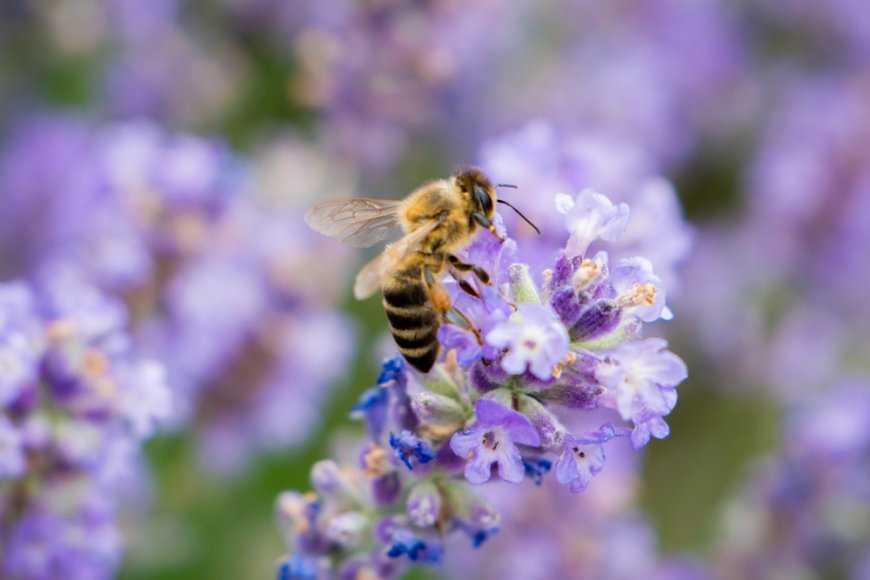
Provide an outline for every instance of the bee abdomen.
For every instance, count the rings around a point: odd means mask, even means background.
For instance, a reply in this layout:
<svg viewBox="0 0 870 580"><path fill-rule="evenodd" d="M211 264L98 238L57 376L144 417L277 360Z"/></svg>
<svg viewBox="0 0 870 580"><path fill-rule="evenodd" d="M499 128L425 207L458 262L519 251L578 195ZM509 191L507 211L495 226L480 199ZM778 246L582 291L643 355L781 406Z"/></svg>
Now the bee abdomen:
<svg viewBox="0 0 870 580"><path fill-rule="evenodd" d="M401 353L410 364L422 372L428 372L432 367L437 357L439 346L437 339L437 332L440 325L437 313L422 283L406 283L385 289L383 303L393 337Z"/></svg>

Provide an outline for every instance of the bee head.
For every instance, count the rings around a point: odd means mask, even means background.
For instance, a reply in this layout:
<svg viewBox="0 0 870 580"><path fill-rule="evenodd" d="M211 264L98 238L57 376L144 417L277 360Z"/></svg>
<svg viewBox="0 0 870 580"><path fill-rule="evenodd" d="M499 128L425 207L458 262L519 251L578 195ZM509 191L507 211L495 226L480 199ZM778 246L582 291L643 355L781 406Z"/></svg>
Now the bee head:
<svg viewBox="0 0 870 580"><path fill-rule="evenodd" d="M456 174L456 183L469 205L473 210L481 213L490 218L494 214L495 194L495 189L492 184L483 172L476 168L468 168L462 170Z"/></svg>

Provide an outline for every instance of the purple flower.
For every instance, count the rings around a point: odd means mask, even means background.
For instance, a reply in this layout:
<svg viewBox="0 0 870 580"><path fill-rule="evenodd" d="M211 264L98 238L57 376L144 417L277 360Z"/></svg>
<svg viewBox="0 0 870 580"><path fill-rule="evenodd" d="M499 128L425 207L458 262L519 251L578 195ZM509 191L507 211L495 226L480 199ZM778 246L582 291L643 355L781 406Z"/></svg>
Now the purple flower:
<svg viewBox="0 0 870 580"><path fill-rule="evenodd" d="M485 335L500 323L506 320L512 311L511 307L495 287L488 285L483 285L480 289L481 299L474 298L463 292L457 298L453 305L467 315L481 334ZM500 349L486 342L479 344L474 334L453 324L445 324L440 327L438 335L439 342L447 349L456 349L457 359L460 365L467 368L475 362L482 359L493 360L499 357Z"/></svg>
<svg viewBox="0 0 870 580"><path fill-rule="evenodd" d="M20 434L13 424L3 415L0 415L0 480L19 477L25 472L26 464L23 442Z"/></svg>
<svg viewBox="0 0 870 580"><path fill-rule="evenodd" d="M605 405L617 410L623 419L632 421L637 425L668 414L673 409L677 399L676 386L687 377L687 369L685 363L674 354L666 350L667 343L664 339L651 338L643 341L624 343L608 354L606 361L597 368L597 375L602 384L607 390L601 397ZM655 427L652 434L661 433L660 427ZM640 435L637 440L643 440Z"/></svg>
<svg viewBox="0 0 870 580"><path fill-rule="evenodd" d="M405 372L405 367L404 358L397 354L395 357L385 360L380 374L377 381L377 385L387 385L395 382L405 384L407 380Z"/></svg>
<svg viewBox="0 0 870 580"><path fill-rule="evenodd" d="M341 470L337 463L331 460L320 460L312 466L310 477L312 486L325 498L340 503L352 502L356 500L355 491L351 482Z"/></svg>
<svg viewBox="0 0 870 580"><path fill-rule="evenodd" d="M0 285L0 345L26 338L32 348L26 382L6 407L11 414L0 413L0 478L16 486L26 484L29 491L17 501L15 512L6 512L0 537L10 556L0 564L0 575L15 577L111 577L122 551L115 511L123 492L137 483L140 444L167 414L172 402L159 365L139 359L126 330L127 313L122 304L85 282L72 267L45 268L34 293L27 285Z"/></svg>
<svg viewBox="0 0 870 580"><path fill-rule="evenodd" d="M542 380L551 379L554 367L562 361L568 352L569 340L567 332L552 308L541 304L523 303L518 306L519 320L511 320L500 323L486 334L486 342L492 346L508 350L501 361L502 368L509 373L516 375L524 373L528 369L535 376Z"/></svg>
<svg viewBox="0 0 870 580"><path fill-rule="evenodd" d="M617 302L621 307L623 312L636 317L645 322L652 322L660 318L669 319L673 317L665 303L665 292L663 282L653 273L652 264L644 258L631 258L620 260L611 270L611 279L613 287L617 294Z"/></svg>
<svg viewBox="0 0 870 580"><path fill-rule="evenodd" d="M405 554L412 561L416 562L418 561L422 562L437 563L441 561L443 556L443 547L438 543L434 541L426 541L416 536L410 531L406 529L397 527L391 534L391 543L386 553L389 558L398 558Z"/></svg>
<svg viewBox="0 0 870 580"><path fill-rule="evenodd" d="M568 434L565 439L565 448L556 463L556 476L558 481L563 484L569 484L572 492L577 493L586 489L592 477L600 472L603 467L605 459L603 445L584 445Z"/></svg>
<svg viewBox="0 0 870 580"><path fill-rule="evenodd" d="M549 472L553 465L551 460L540 458L533 458L523 460L526 475L530 477L536 486L541 485L544 475Z"/></svg>
<svg viewBox="0 0 870 580"><path fill-rule="evenodd" d="M623 202L616 206L605 196L590 188L582 190L574 200L568 195L561 194L556 196L556 206L558 211L565 215L565 225L571 236L566 247L566 253L569 257L578 256L584 256L590 244L597 239L602 239L608 241L616 241L623 233L628 223L629 215L629 206Z"/></svg>
<svg viewBox="0 0 870 580"><path fill-rule="evenodd" d="M602 444L611 439L626 434L624 430L618 430L608 423L600 427L597 431L577 436L565 434L563 450L556 464L556 476L559 483L568 484L573 494L584 490L589 484L593 476L598 474L603 467L605 459L604 449Z"/></svg>
<svg viewBox="0 0 870 580"><path fill-rule="evenodd" d="M397 437L394 433L390 433L389 442L391 447L394 449L396 457L404 463L409 470L413 470L415 466L425 464L435 458L435 454L429 445L410 432L405 429Z"/></svg>
<svg viewBox="0 0 870 580"><path fill-rule="evenodd" d="M484 399L477 402L475 407L477 422L470 430L454 434L450 442L451 449L458 455L468 459L465 470L465 476L471 483L479 484L490 480L493 463L498 465L500 477L506 481L516 483L523 480L525 469L517 444L521 444L536 447L540 445L540 438L529 420L521 414L493 401Z"/></svg>
<svg viewBox="0 0 870 580"><path fill-rule="evenodd" d="M351 416L364 418L370 435L375 441L379 440L387 423L387 419L389 402L389 392L387 387L383 386L378 386L366 390L351 410Z"/></svg>
<svg viewBox="0 0 870 580"><path fill-rule="evenodd" d="M654 417L646 421L636 423L631 433L630 437L632 445L636 450L646 445L651 437L662 439L666 438L670 433L670 428L666 421L660 417Z"/></svg>
<svg viewBox="0 0 870 580"><path fill-rule="evenodd" d="M297 553L290 556L279 565L277 576L277 580L317 580L321 571L316 559L310 557L306 557L301 554Z"/></svg>
<svg viewBox="0 0 870 580"><path fill-rule="evenodd" d="M22 284L1 284L0 289L0 408L14 401L26 386L31 385L36 379L37 362L42 348L37 339L39 329L33 308L32 297L28 288Z"/></svg>
<svg viewBox="0 0 870 580"><path fill-rule="evenodd" d="M161 424L165 424L171 415L172 407L172 396L166 381L165 370L162 365L154 361L140 361L135 364L127 365L118 371L128 388L124 392L121 403L123 413L135 434L140 437L147 438L153 435Z"/></svg>

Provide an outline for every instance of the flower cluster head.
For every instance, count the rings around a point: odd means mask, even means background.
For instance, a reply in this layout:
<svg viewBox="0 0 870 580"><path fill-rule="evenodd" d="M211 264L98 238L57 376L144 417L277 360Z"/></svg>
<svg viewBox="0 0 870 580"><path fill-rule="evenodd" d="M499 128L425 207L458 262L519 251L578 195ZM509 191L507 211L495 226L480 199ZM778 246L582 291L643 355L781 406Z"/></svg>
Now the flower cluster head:
<svg viewBox="0 0 870 580"><path fill-rule="evenodd" d="M290 491L279 500L279 514L292 522L287 538L291 554L281 567L281 578L326 577L319 574L364 570L376 577L393 577L409 562L438 562L444 551L443 538L452 531L463 531L475 547L499 529L499 514L472 489L491 480L517 484L528 478L537 485L549 476L575 494L587 489L605 468L606 447L613 439L624 438L636 449L670 433L665 419L677 402L676 386L687 377L686 367L661 338L642 338L643 324L670 317L663 285L649 261L639 257L610 260L605 243L616 240L627 225L630 209L591 189L574 196L558 196L553 210L564 214L567 243L549 265L516 263L517 245L512 239L500 244L484 231L465 252L465 259L487 267L492 283L469 277L464 285L450 284L454 307L464 315L440 328L441 361L425 376L411 372L400 356L386 362L377 386L364 394L353 413L366 421L370 441L362 447L359 464L345 469L332 462L319 463L311 473L316 493L307 497Z"/></svg>
<svg viewBox="0 0 870 580"><path fill-rule="evenodd" d="M32 286L19 282L0 284L0 546L0 576L15 578L110 578L120 559L121 539L116 520L118 500L138 483L139 445L168 417L172 401L160 364L143 358L131 349L125 308L66 270L55 270Z"/></svg>

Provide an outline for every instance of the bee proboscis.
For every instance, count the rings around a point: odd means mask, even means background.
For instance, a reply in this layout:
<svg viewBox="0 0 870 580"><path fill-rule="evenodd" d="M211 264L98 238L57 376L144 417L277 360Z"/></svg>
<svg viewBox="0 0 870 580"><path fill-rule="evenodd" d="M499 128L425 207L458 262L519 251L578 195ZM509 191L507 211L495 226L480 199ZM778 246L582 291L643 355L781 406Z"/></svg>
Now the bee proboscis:
<svg viewBox="0 0 870 580"><path fill-rule="evenodd" d="M483 283L489 283L489 274L478 266L464 262L455 255L468 246L480 226L498 236L493 223L494 207L497 201L496 188L481 170L469 167L447 178L429 182L419 187L401 201L360 198L342 198L319 203L305 214L306 223L318 232L339 238L346 243L364 248L386 239L400 227L404 235L387 246L382 253L362 268L355 281L354 292L357 299L366 299L380 288L383 292L383 304L394 340L405 359L421 372L428 372L436 361L439 349L437 331L452 309L449 297L439 280L445 269L451 272L466 292L476 294L474 290L458 273L471 272Z"/></svg>

